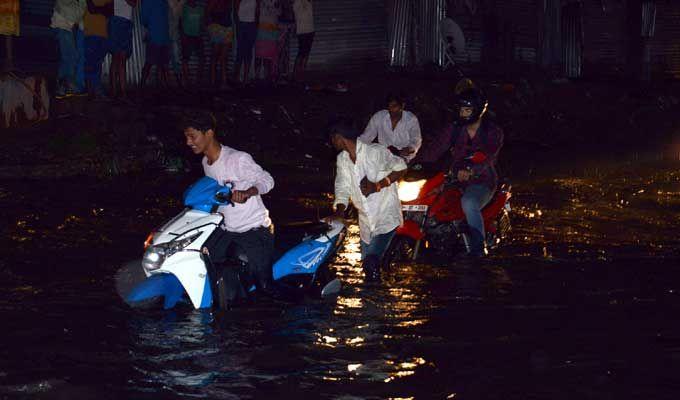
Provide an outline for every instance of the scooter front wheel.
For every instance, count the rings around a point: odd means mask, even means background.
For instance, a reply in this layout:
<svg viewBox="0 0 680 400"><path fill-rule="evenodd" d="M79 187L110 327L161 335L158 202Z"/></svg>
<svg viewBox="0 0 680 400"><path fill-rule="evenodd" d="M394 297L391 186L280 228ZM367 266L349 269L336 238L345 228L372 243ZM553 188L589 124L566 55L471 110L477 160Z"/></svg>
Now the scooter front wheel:
<svg viewBox="0 0 680 400"><path fill-rule="evenodd" d="M217 305L220 310L227 310L233 307L238 300L246 297L245 291L241 283L239 274L235 267L226 267L222 269L221 275L217 281L216 285L217 299Z"/></svg>

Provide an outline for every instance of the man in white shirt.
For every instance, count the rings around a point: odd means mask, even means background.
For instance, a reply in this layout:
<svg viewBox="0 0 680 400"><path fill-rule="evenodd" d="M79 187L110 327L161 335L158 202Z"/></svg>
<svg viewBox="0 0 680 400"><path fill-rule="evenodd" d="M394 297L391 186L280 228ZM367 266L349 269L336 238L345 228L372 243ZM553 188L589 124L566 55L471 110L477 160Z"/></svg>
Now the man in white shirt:
<svg viewBox="0 0 680 400"><path fill-rule="evenodd" d="M296 32L298 40L298 51L294 66L294 70L293 77L296 81L300 82L304 81L304 75L311 49L315 33L313 7L312 0L293 0L293 9L295 17L296 27Z"/></svg>
<svg viewBox="0 0 680 400"><path fill-rule="evenodd" d="M248 83L250 67L253 55L253 50L257 35L257 25L259 20L260 8L260 0L235 0L234 5L238 19L238 30L236 35L237 43L237 51L234 69L235 80L240 82L241 70L241 66L243 66L243 82Z"/></svg>
<svg viewBox="0 0 680 400"><path fill-rule="evenodd" d="M271 287L271 271L273 251L273 238L269 213L260 196L267 193L274 187L274 181L270 174L259 166L248 153L236 150L220 143L216 136L216 121L212 113L192 112L185 115L182 125L187 144L195 154L203 154L202 163L205 175L214 179L221 185L232 184L232 205L220 206L219 211L225 218L218 237L209 239L213 247L208 246L211 260L218 264L225 259L228 248L233 242L244 250L248 259L250 272L256 280L258 288L266 293Z"/></svg>
<svg viewBox="0 0 680 400"><path fill-rule="evenodd" d="M378 144L367 144L357 140L359 133L348 120L341 120L332 126L329 132L333 146L340 152L337 157L336 165L337 173L335 183L334 218L342 218L350 200L358 211L361 242L362 265L368 280L379 280L381 259L393 236L397 227L401 225L403 221L400 202L395 183L405 174L407 166L403 159L394 155L383 146Z"/></svg>
<svg viewBox="0 0 680 400"><path fill-rule="evenodd" d="M404 110L405 102L401 96L392 94L387 96L387 109L379 111L373 115L363 133L359 139L365 143L370 143L374 141L377 135L378 142L386 147L391 151L409 162L415 157L422 144L422 140L420 126L417 117L411 112Z"/></svg>

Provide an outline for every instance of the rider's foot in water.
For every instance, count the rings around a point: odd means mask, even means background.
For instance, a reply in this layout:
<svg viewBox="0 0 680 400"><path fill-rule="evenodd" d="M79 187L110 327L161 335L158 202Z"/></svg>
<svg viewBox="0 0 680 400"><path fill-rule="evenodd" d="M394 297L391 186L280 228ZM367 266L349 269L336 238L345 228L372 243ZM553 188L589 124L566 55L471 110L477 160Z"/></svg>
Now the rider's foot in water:
<svg viewBox="0 0 680 400"><path fill-rule="evenodd" d="M366 282L378 282L381 280L380 261L379 257L376 255L368 255L361 265L364 271L365 277Z"/></svg>
<svg viewBox="0 0 680 400"><path fill-rule="evenodd" d="M256 293L260 296L276 300L284 300L288 298L284 292L270 281L266 281L258 284Z"/></svg>

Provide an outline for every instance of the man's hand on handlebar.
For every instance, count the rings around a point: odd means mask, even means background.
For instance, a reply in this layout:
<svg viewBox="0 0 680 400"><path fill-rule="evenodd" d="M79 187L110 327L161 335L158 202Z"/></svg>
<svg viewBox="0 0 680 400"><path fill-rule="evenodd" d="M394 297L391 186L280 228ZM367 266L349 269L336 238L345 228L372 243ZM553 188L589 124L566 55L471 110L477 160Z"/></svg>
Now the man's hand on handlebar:
<svg viewBox="0 0 680 400"><path fill-rule="evenodd" d="M253 187L252 187L247 190L243 191L236 190L232 192L231 201L235 203L245 203L249 198L258 194L259 192L257 188Z"/></svg>

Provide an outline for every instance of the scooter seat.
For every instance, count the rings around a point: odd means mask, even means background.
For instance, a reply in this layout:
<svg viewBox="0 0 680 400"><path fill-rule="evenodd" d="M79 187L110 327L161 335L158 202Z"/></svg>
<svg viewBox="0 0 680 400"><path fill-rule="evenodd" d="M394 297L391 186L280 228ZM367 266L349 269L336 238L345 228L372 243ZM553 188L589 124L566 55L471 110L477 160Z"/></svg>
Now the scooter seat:
<svg viewBox="0 0 680 400"><path fill-rule="evenodd" d="M321 221L302 221L287 224L285 225L276 225L275 229L277 238L284 238L287 240L292 239L290 240L298 241L306 236L317 236L329 231L329 225Z"/></svg>

